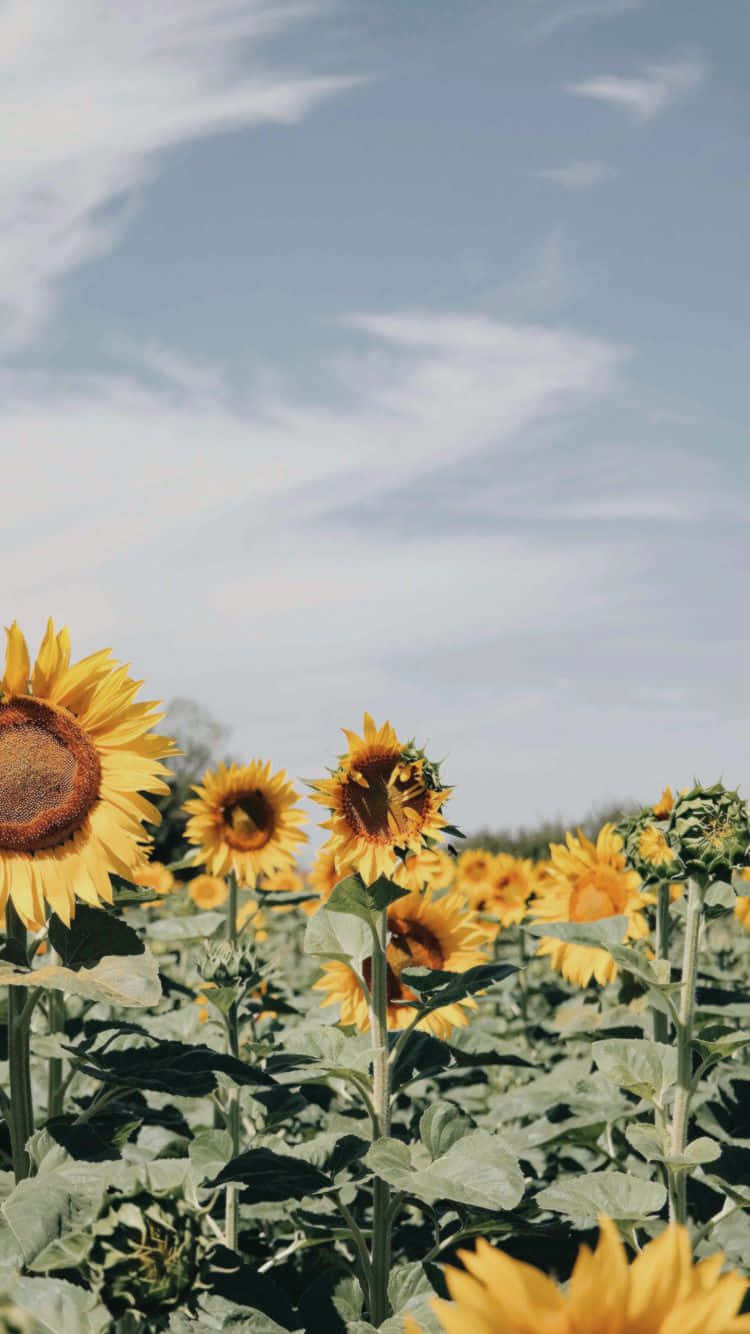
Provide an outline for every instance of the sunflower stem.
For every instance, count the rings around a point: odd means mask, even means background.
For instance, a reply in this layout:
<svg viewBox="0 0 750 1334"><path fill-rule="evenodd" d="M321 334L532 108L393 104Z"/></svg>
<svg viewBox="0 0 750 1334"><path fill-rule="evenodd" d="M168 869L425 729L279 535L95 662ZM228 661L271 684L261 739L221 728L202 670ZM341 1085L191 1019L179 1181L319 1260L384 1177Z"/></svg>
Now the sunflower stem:
<svg viewBox="0 0 750 1334"><path fill-rule="evenodd" d="M677 1028L677 1045L678 1065L677 1084L672 1115L671 1138L671 1157L676 1160L684 1155L687 1143L690 1103L692 1091L692 1040L700 931L703 911L704 887L695 877L689 881L682 966L682 975ZM669 1170L670 1186L670 1220L685 1224L687 1220L687 1173L684 1168L671 1166Z"/></svg>
<svg viewBox="0 0 750 1334"><path fill-rule="evenodd" d="M226 1189L225 1216L225 1244L231 1250L236 1251L238 1243L238 1186L229 1184ZM231 945L236 944L237 934L238 885L235 873L231 871L228 878L226 937ZM235 1090L229 1096L227 1111L227 1125L232 1141L232 1158L239 1154L240 1132L240 1108L238 1095ZM237 1001L234 999L226 1015L226 1023L230 1053L235 1057L239 1057L239 1026Z"/></svg>
<svg viewBox="0 0 750 1334"><path fill-rule="evenodd" d="M10 1092L9 1127L14 1175L17 1183L31 1175L31 1162L25 1147L34 1130L33 1108L30 1073L30 1027L31 1009L27 1009L27 998L22 987L9 986L8 991L8 1051ZM25 956L27 946L26 929L16 911L13 902L9 898L6 911L6 926L8 942L14 941Z"/></svg>
<svg viewBox="0 0 750 1334"><path fill-rule="evenodd" d="M378 915L374 937L371 976L372 999L370 1017L372 1037L373 1087L373 1102L376 1115L373 1137L387 1137L390 1132L390 1069L388 1056L387 991L387 911ZM377 1328L389 1315L388 1282L390 1271L391 1220L389 1215L390 1191L388 1184L376 1175L373 1184L373 1227L371 1261L370 1310L371 1321Z"/></svg>
<svg viewBox="0 0 750 1334"><path fill-rule="evenodd" d="M48 1119L62 1114L64 1105L63 1098L63 1058L51 1058L48 1063L48 1084L47 1115ZM65 1011L64 996L62 992L51 989L48 994L48 1033L53 1036L59 1033L64 1033L65 1019Z"/></svg>
<svg viewBox="0 0 750 1334"><path fill-rule="evenodd" d="M655 942L657 958L669 961L670 909L670 889L668 883L659 883L658 888L656 919L656 937ZM664 1043L669 1042L669 1018L665 1012L654 1007L653 1012L653 1035L655 1040Z"/></svg>

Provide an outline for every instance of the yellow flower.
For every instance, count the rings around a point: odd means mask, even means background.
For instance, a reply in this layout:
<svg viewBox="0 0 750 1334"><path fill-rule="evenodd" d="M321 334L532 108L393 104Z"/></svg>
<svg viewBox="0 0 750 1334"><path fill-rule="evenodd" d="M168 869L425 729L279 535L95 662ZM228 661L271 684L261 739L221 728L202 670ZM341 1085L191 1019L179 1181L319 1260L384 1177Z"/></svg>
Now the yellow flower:
<svg viewBox="0 0 750 1334"><path fill-rule="evenodd" d="M201 860L212 875L223 875L233 870L241 886L252 886L261 875L292 865L296 845L305 841L306 836L298 827L306 819L297 805L298 795L282 771L272 775L270 764L254 761L245 767L221 764L215 771L205 772L201 785L195 787L196 797L185 803L185 809L190 816L186 829L187 840L200 848Z"/></svg>
<svg viewBox="0 0 750 1334"><path fill-rule="evenodd" d="M396 884L411 891L419 891L429 887L435 891L450 888L455 875L455 863L450 854L439 848L426 848L420 852L410 854L398 867L391 877Z"/></svg>
<svg viewBox="0 0 750 1334"><path fill-rule="evenodd" d="M158 894L164 896L168 894L174 889L176 884L174 876L168 867L156 861L152 861L146 864L135 873L133 882L138 888L149 889Z"/></svg>
<svg viewBox="0 0 750 1334"><path fill-rule="evenodd" d="M112 902L111 874L115 873L132 882L150 844L142 825L160 822L159 810L142 794L167 794L166 768L158 761L174 751L173 743L150 730L162 717L151 702L134 702L141 683L133 681L105 648L71 666L69 633L65 628L57 634L50 619L35 664L31 665L25 638L15 621L8 631L5 670L0 686L0 912L10 897L20 918L30 930L43 927L46 903L68 925L75 910L76 897L94 906Z"/></svg>
<svg viewBox="0 0 750 1334"><path fill-rule="evenodd" d="M483 937L462 896L455 890L436 900L429 889L425 894L411 893L392 903L388 910L389 941L386 949L389 1029L404 1029L415 1016L415 1007L394 1003L416 1000L416 995L401 979L402 972L409 968L422 967L453 972L462 972L487 960L482 948ZM343 961L334 961L324 965L323 976L313 987L326 995L321 1005L341 1004L341 1024L356 1026L360 1032L369 1029L369 1017L366 997L356 973ZM476 1009L475 1003L468 999L442 1007L421 1020L417 1026L445 1038L453 1027L464 1026L468 1021L467 1009ZM369 988L371 977L371 959L365 958L361 972Z"/></svg>
<svg viewBox="0 0 750 1334"><path fill-rule="evenodd" d="M670 787L668 785L663 791L661 797L652 807L653 814L660 819L666 819L672 811L674 804L674 798Z"/></svg>
<svg viewBox="0 0 750 1334"><path fill-rule="evenodd" d="M457 862L455 880L456 886L468 895L479 886L484 886L488 884L494 860L494 854L487 850L479 848L474 848L466 851L460 855Z"/></svg>
<svg viewBox="0 0 750 1334"><path fill-rule="evenodd" d="M580 830L577 836L566 834L566 844L550 844L550 871L531 907L532 914L539 920L551 922L590 922L611 916L624 915L628 917L627 939L639 939L648 936L648 926L642 912L644 905L651 900L639 893L640 876L626 869L622 840L611 824L604 824L594 844ZM578 986L587 986L593 977L603 986L617 975L616 965L607 951L601 948L574 944L550 937L542 937L537 953L549 957L551 965L569 981Z"/></svg>
<svg viewBox="0 0 750 1334"><path fill-rule="evenodd" d="M480 915L482 928L489 939L497 936L498 926L505 927L520 923L526 915L528 901L535 887L536 882L533 862L529 859L518 858L506 853L499 853L492 860L487 881L474 886L467 894L470 907ZM494 917L495 921L485 919Z"/></svg>
<svg viewBox="0 0 750 1334"><path fill-rule="evenodd" d="M677 855L668 843L663 833L654 825L646 825L638 837L638 852L643 860L651 863L656 867L667 865L674 862Z"/></svg>
<svg viewBox="0 0 750 1334"><path fill-rule="evenodd" d="M381 874L391 876L396 869L397 851L404 850L418 853L427 845L426 840L442 837L443 821L440 809L452 790L440 786L435 766L411 746L403 746L388 721L378 730L369 714L364 714L364 738L344 729L349 748L331 778L313 783L314 801L330 809L331 817L322 826L332 832L326 847L340 864L351 863L368 885Z"/></svg>
<svg viewBox="0 0 750 1334"><path fill-rule="evenodd" d="M314 915L330 897L337 884L344 879L356 874L356 868L349 863L339 863L330 850L322 847L317 854L308 876L308 887L317 894L317 898L301 905L303 911L308 915Z"/></svg>
<svg viewBox="0 0 750 1334"><path fill-rule="evenodd" d="M252 928L257 942L261 943L268 939L268 933L265 929L265 916L255 900L249 898L238 910L236 922L236 927L238 934L249 924Z"/></svg>
<svg viewBox="0 0 750 1334"><path fill-rule="evenodd" d="M610 1219L601 1216L597 1249L582 1245L566 1292L537 1268L516 1260L479 1238L473 1252L459 1251L464 1270L447 1267L443 1270L452 1301L435 1300L431 1303L446 1334L739 1334L750 1329L750 1315L737 1316L749 1281L736 1272L721 1274L724 1258L720 1253L694 1264L687 1229L674 1223L666 1228L657 1239L647 1243L630 1266L616 1227ZM411 1334L420 1334L413 1320L404 1327Z"/></svg>
<svg viewBox="0 0 750 1334"><path fill-rule="evenodd" d="M228 896L228 886L222 878L206 874L200 874L191 880L188 885L188 894L197 907L204 909L216 908L224 904Z"/></svg>

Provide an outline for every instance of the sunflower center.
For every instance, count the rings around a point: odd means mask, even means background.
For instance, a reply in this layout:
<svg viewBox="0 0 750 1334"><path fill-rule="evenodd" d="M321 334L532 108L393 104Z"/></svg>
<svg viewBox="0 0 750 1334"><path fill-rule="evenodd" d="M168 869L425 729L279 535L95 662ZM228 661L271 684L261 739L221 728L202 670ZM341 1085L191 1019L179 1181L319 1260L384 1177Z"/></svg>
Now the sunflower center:
<svg viewBox="0 0 750 1334"><path fill-rule="evenodd" d="M399 757L391 753L370 758L358 764L356 777L348 778L343 787L343 809L348 822L355 833L371 842L392 844L419 824L428 800L428 794L420 782L414 780L409 767L402 765Z"/></svg>
<svg viewBox="0 0 750 1334"><path fill-rule="evenodd" d="M29 853L56 846L63 842L77 830L98 798L101 772L97 751L83 730L74 721L34 698L17 698L0 706L0 850Z"/></svg>
<svg viewBox="0 0 750 1334"><path fill-rule="evenodd" d="M224 807L225 837L230 846L241 851L255 851L265 846L270 840L274 832L275 824L273 808L261 791L255 789L241 795Z"/></svg>
<svg viewBox="0 0 750 1334"><path fill-rule="evenodd" d="M444 969L444 955L439 941L433 932L421 922L400 919L395 915L389 919L388 927L391 937L387 952L394 962L402 968L413 966L425 967L434 970Z"/></svg>
<svg viewBox="0 0 750 1334"><path fill-rule="evenodd" d="M581 922L594 921L609 916L617 915L624 909L624 898L614 876L611 881L600 873L589 877L581 877L573 890L570 900L570 920Z"/></svg>

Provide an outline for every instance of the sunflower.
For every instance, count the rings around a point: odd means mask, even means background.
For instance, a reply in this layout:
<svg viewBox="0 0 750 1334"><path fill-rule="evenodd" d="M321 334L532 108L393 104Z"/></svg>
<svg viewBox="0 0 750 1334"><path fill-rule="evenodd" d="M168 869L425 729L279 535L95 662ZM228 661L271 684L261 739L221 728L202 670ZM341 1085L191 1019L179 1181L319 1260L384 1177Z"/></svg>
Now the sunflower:
<svg viewBox="0 0 750 1334"><path fill-rule="evenodd" d="M205 772L201 785L195 787L196 797L186 802L184 808L190 816L186 828L187 840L200 848L200 858L210 873L221 876L233 870L241 886L253 885L258 877L293 864L295 846L306 840L306 836L298 827L306 819L297 805L298 795L282 771L272 775L270 765L257 760L246 766L220 764L216 770Z"/></svg>
<svg viewBox="0 0 750 1334"><path fill-rule="evenodd" d="M442 890L450 887L455 876L455 863L452 856L440 848L425 848L422 852L409 854L393 874L392 879L398 885L411 891L417 891L425 889Z"/></svg>
<svg viewBox="0 0 750 1334"><path fill-rule="evenodd" d="M92 905L112 901L111 873L133 882L142 866L149 842L142 825L161 821L157 808L141 794L167 794L166 769L159 760L174 752L174 744L150 730L162 717L151 702L134 702L141 682L132 681L107 648L71 665L69 633L65 628L57 634L50 619L32 669L24 636L15 621L8 631L5 670L0 686L0 911L10 898L21 920L31 929L41 929L45 920L45 902L68 925L78 898Z"/></svg>
<svg viewBox="0 0 750 1334"><path fill-rule="evenodd" d="M659 800L653 805L652 810L653 815L659 819L666 819L670 814L674 805L674 797L670 787L665 787Z"/></svg>
<svg viewBox="0 0 750 1334"><path fill-rule="evenodd" d="M487 936L492 939L497 935L498 927L507 927L521 922L526 915L528 901L535 888L534 863L529 859L517 858L507 853L499 853L492 860L488 880L473 887L467 895L471 908L480 915L481 925Z"/></svg>
<svg viewBox="0 0 750 1334"><path fill-rule="evenodd" d="M435 1300L431 1303L446 1334L739 1334L750 1329L750 1315L737 1316L749 1281L738 1273L721 1273L725 1258L720 1253L694 1264L688 1230L677 1224L668 1225L658 1238L646 1244L630 1266L614 1222L601 1216L598 1242L594 1252L582 1244L567 1290L563 1292L553 1279L529 1264L514 1259L479 1238L475 1250L458 1252L465 1269L444 1268L445 1279L452 1301ZM407 1319L407 1334L420 1334L415 1321Z"/></svg>
<svg viewBox="0 0 750 1334"><path fill-rule="evenodd" d="M268 933L265 929L265 917L256 900L248 899L238 910L236 922L236 928L238 933L242 932L248 925L252 928L256 942L261 943L268 939Z"/></svg>
<svg viewBox="0 0 750 1334"><path fill-rule="evenodd" d="M642 909L649 899L639 893L640 880L637 873L626 869L622 840L611 824L604 824L594 844L579 829L578 836L566 834L566 844L551 844L549 877L532 905L532 914L541 921L587 923L611 916L625 915L629 918L626 939L639 939L649 935ZM569 981L578 986L587 986L593 977L602 985L614 979L617 969L614 961L605 949L566 942L550 937L542 937L537 953L549 957L551 965Z"/></svg>
<svg viewBox="0 0 750 1334"><path fill-rule="evenodd" d="M440 809L452 790L441 785L437 766L411 744L402 744L388 721L378 730L367 712L364 716L363 738L344 729L349 747L331 778L313 783L314 801L328 808L332 816L322 826L332 832L326 846L339 863L352 863L368 885L380 875L392 876L399 854L418 853L442 836L444 824Z"/></svg>
<svg viewBox="0 0 750 1334"><path fill-rule="evenodd" d="M356 873L356 867L347 863L339 863L333 854L329 849L323 848L318 851L308 876L308 886L319 896L314 900L300 905L306 914L313 915L330 897L337 884Z"/></svg>
<svg viewBox="0 0 750 1334"><path fill-rule="evenodd" d="M455 890L437 900L429 890L423 894L413 892L392 903L388 910L387 978L388 1024L389 1029L404 1029L414 1019L414 1006L395 1003L416 1000L416 995L401 979L402 972L409 968L421 967L452 972L462 972L487 960L483 950L483 937L461 894ZM340 1023L365 1031L370 1027L367 999L359 978L349 965L340 960L324 964L324 976L314 984L314 989L326 993L321 1005L341 1004ZM476 1008L475 1003L469 998L434 1011L419 1022L418 1027L445 1038L454 1027L464 1026L468 1021L466 1010ZM365 958L362 964L362 975L369 988L371 975L371 959Z"/></svg>
<svg viewBox="0 0 750 1334"><path fill-rule="evenodd" d="M168 867L157 861L151 861L138 870L135 874L133 883L140 889L149 889L161 896L165 896L178 887L174 877Z"/></svg>
<svg viewBox="0 0 750 1334"><path fill-rule="evenodd" d="M456 886L469 896L478 887L488 885L495 854L485 849L479 848L472 848L464 852L459 856L456 867L455 880Z"/></svg>
<svg viewBox="0 0 750 1334"><path fill-rule="evenodd" d="M228 886L223 878L206 874L199 874L188 883L188 895L199 909L210 909L218 907L224 904L228 896Z"/></svg>

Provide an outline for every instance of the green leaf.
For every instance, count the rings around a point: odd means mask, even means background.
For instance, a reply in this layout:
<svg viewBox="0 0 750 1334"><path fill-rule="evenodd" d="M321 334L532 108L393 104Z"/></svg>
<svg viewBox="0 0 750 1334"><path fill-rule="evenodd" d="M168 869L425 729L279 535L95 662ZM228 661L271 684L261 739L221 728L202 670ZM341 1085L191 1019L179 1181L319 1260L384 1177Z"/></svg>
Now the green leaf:
<svg viewBox="0 0 750 1334"><path fill-rule="evenodd" d="M49 942L57 952L63 965L76 971L82 968L91 969L106 956L131 956L144 954L145 946L138 934L120 918L102 909L97 909L85 904L79 904L68 928L55 914L50 917L48 927Z"/></svg>
<svg viewBox="0 0 750 1334"><path fill-rule="evenodd" d="M609 1039L592 1044L592 1055L597 1066L605 1076L618 1086L661 1106L666 1092L677 1083L677 1047L645 1039Z"/></svg>
<svg viewBox="0 0 750 1334"><path fill-rule="evenodd" d="M89 1052L85 1058L76 1060L79 1069L94 1078L113 1085L192 1097L206 1096L216 1088L215 1072L224 1073L237 1084L248 1086L271 1085L275 1082L266 1072L225 1053L216 1052L206 1046L185 1044L178 1041L166 1040L151 1045L118 1050ZM77 1052L71 1047L74 1057Z"/></svg>
<svg viewBox="0 0 750 1334"><path fill-rule="evenodd" d="M621 915L602 918L592 922L583 923L565 922L535 922L522 928L535 937L550 937L570 943L609 949L613 946L622 944L629 924L627 916Z"/></svg>
<svg viewBox="0 0 750 1334"><path fill-rule="evenodd" d="M503 963L485 963L459 973L421 968L404 970L400 978L406 985L419 993L421 1009L428 1013L437 1008L454 1003L492 986L518 971L514 965Z"/></svg>
<svg viewBox="0 0 750 1334"><path fill-rule="evenodd" d="M373 947L371 933L365 922L359 918L341 912L333 914L324 907L311 917L307 924L304 941L305 953L331 960L352 961L359 962L362 958L370 955Z"/></svg>
<svg viewBox="0 0 750 1334"><path fill-rule="evenodd" d="M517 1054L510 1044L498 1043L490 1049L473 1051L453 1046L427 1033L415 1031L409 1037L394 1066L393 1073L393 1086L396 1091L416 1079L425 1078L463 1069L476 1069L482 1071L491 1066L509 1066L530 1067L531 1062Z"/></svg>
<svg viewBox="0 0 750 1334"><path fill-rule="evenodd" d="M660 1212L666 1201L666 1191L660 1183L643 1180L630 1174L612 1170L585 1174L567 1179L545 1188L536 1194L536 1202L540 1208L569 1217L577 1228L593 1227L602 1212L616 1221L635 1223L643 1221Z"/></svg>
<svg viewBox="0 0 750 1334"><path fill-rule="evenodd" d="M455 1143L471 1130L472 1122L450 1103L439 1101L430 1105L422 1115L419 1125L420 1136L422 1141L433 1159L441 1156Z"/></svg>
<svg viewBox="0 0 750 1334"><path fill-rule="evenodd" d="M213 1129L199 1132L190 1142L188 1153L196 1182L200 1183L207 1176L217 1174L231 1157L233 1146L231 1136L227 1130Z"/></svg>
<svg viewBox="0 0 750 1334"><path fill-rule="evenodd" d="M359 1319L362 1314L364 1303L364 1297L360 1281L355 1277L348 1277L340 1280L332 1291L332 1303L338 1315L346 1324Z"/></svg>
<svg viewBox="0 0 750 1334"><path fill-rule="evenodd" d="M48 1278L19 1278L13 1288L13 1297L17 1304L37 1321L41 1331L49 1331L53 1334L104 1334L111 1326L111 1315L97 1300L91 1291L62 1279Z"/></svg>
<svg viewBox="0 0 750 1334"><path fill-rule="evenodd" d="M372 1171L397 1189L416 1196L430 1204L440 1199L494 1211L514 1208L523 1196L524 1180L516 1158L502 1147L499 1138L483 1130L475 1130L468 1133L426 1167L413 1169L408 1147L390 1139L375 1141L364 1160Z"/></svg>
<svg viewBox="0 0 750 1334"><path fill-rule="evenodd" d="M285 1154L278 1154L267 1148L259 1148L246 1151L229 1161L215 1177L202 1183L208 1187L213 1188L230 1183L243 1184L243 1202L254 1203L299 1199L330 1187L331 1182L328 1176L302 1159Z"/></svg>
<svg viewBox="0 0 750 1334"><path fill-rule="evenodd" d="M141 1121L127 1112L116 1112L105 1108L101 1114L90 1117L85 1123L77 1124L73 1113L50 1118L45 1124L44 1130L76 1160L91 1162L113 1161L120 1157L122 1145L128 1141L140 1127Z"/></svg>
<svg viewBox="0 0 750 1334"><path fill-rule="evenodd" d="M105 956L93 967L76 970L55 964L49 964L23 971L0 964L0 986L18 986L59 990L91 1000L128 1008L148 1008L157 1004L161 997L161 987L156 960L146 949L143 954L136 956Z"/></svg>
<svg viewBox="0 0 750 1334"><path fill-rule="evenodd" d="M656 1131L655 1127L639 1123L626 1126L625 1135L631 1146L649 1162L654 1161L664 1161L665 1147L662 1136Z"/></svg>
<svg viewBox="0 0 750 1334"><path fill-rule="evenodd" d="M358 875L353 875L339 882L326 902L326 907L329 912L351 914L369 923L393 902L405 896L409 891L381 875L373 884L366 886Z"/></svg>
<svg viewBox="0 0 750 1334"><path fill-rule="evenodd" d="M165 943L174 943L207 938L226 925L226 917L223 913L204 911L187 915L163 917L149 923L147 929L149 937Z"/></svg>

